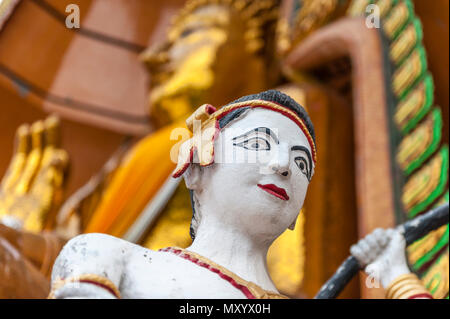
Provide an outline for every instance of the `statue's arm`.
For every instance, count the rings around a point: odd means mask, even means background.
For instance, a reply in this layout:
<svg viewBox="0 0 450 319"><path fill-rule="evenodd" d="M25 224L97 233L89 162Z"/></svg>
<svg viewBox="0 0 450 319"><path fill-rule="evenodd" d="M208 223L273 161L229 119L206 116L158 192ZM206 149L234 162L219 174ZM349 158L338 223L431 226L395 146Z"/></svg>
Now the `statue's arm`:
<svg viewBox="0 0 450 319"><path fill-rule="evenodd" d="M369 275L368 280L374 279L380 283L386 291L386 297L390 299L417 299L422 298L427 299L431 299L432 297L415 274L410 271L406 257L406 242L401 231L397 229L378 229L351 247L351 254L356 257L360 264L365 267L365 272Z"/></svg>
<svg viewBox="0 0 450 319"><path fill-rule="evenodd" d="M126 263L129 258L130 251L128 242L108 235L100 234L85 234L74 237L66 244L60 253L55 262L52 273L52 291L49 297L54 298L116 298L120 297L119 287L126 268Z"/></svg>

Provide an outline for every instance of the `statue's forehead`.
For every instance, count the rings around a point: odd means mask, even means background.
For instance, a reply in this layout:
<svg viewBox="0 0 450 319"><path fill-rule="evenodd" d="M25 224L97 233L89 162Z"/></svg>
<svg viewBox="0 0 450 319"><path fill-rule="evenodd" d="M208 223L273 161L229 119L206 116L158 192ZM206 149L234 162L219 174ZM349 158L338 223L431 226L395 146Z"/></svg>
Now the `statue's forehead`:
<svg viewBox="0 0 450 319"><path fill-rule="evenodd" d="M242 115L229 123L224 131L227 137L233 138L235 134L242 134L255 128L264 127L269 128L274 133L275 133L280 142L288 143L294 145L301 145L306 146L311 151L307 138L298 125L293 121L281 113L275 111L259 108L250 109L243 115Z"/></svg>

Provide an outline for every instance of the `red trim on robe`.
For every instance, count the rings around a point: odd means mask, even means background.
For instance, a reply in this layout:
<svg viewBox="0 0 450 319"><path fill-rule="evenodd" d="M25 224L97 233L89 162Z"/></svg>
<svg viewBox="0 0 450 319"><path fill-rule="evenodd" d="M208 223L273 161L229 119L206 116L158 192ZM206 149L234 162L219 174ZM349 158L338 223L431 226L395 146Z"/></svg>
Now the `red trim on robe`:
<svg viewBox="0 0 450 319"><path fill-rule="evenodd" d="M185 253L181 250L169 247L158 250L160 251L173 253L202 267L207 269L219 275L223 279L227 281L242 292L246 297L248 299L257 299L250 291L246 286L237 283L234 279L227 275L222 272L218 269L204 262L203 262L196 258L189 255L189 254Z"/></svg>

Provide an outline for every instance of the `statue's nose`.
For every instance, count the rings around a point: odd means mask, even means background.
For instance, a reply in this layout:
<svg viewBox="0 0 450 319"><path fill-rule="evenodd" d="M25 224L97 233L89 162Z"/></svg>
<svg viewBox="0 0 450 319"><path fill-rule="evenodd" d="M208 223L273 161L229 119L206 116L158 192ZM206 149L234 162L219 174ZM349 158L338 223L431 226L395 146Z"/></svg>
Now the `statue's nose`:
<svg viewBox="0 0 450 319"><path fill-rule="evenodd" d="M272 170L276 173L282 176L286 177L290 175L289 160L289 153L287 145L284 145L280 144L280 146L278 150L278 154L275 156L270 164Z"/></svg>
<svg viewBox="0 0 450 319"><path fill-rule="evenodd" d="M285 177L288 177L290 174L290 169L287 167L281 167L278 165L274 165L271 167L274 172Z"/></svg>

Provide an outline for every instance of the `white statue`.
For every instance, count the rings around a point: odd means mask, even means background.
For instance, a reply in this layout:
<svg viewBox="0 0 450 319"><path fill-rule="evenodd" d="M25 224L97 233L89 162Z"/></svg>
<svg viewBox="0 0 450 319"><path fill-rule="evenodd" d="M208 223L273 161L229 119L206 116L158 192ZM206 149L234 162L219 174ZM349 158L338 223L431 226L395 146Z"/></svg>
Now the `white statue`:
<svg viewBox="0 0 450 319"><path fill-rule="evenodd" d="M191 228L191 235L196 238L187 250L172 248L161 251L153 251L111 236L100 234L86 234L75 237L66 244L56 261L53 269L51 297L60 298L283 298L276 289L268 273L266 261L267 252L272 242L288 228L293 228L304 201L309 183L314 173L316 154L313 126L305 110L289 97L277 91L268 91L256 95L244 97L225 106L217 111L210 105L201 106L187 122L189 127L194 129L194 137L181 146L178 166L173 176L184 176L187 187L191 190L194 213ZM195 130L201 122L201 130Z"/></svg>
<svg viewBox="0 0 450 319"><path fill-rule="evenodd" d="M194 213L191 226L192 245L186 249L174 248L153 251L112 236L101 234L86 234L75 237L66 244L55 262L52 275L51 298L284 298L276 289L267 270L266 258L269 247L287 228L293 229L297 216L303 205L309 183L314 173L316 158L315 134L312 124L305 110L287 95L272 90L239 99L218 110L209 105L203 105L187 120L188 128L194 131L193 137L181 146L175 177L183 176L191 194ZM390 292L393 297L424 296L424 289L420 290L406 264L404 236L393 230L378 230L352 247L351 252L382 285L387 288L400 277L406 288L394 285Z"/></svg>

